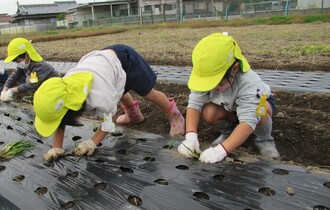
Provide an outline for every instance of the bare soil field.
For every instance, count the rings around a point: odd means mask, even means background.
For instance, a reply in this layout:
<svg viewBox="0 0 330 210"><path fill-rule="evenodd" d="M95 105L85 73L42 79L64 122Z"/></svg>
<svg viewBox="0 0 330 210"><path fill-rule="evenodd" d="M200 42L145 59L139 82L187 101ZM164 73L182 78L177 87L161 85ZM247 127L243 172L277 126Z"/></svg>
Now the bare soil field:
<svg viewBox="0 0 330 210"><path fill-rule="evenodd" d="M226 31L236 39L241 48L243 53L249 61L253 69L283 70L296 71L315 71L330 72L330 23L317 22L306 24L276 25L263 25L240 27L223 27L194 29L186 28L160 29L143 29L131 30L120 33L83 38L69 39L45 42L39 42L34 44L38 52L48 61L57 61L76 62L85 54L93 50L101 49L106 46L120 43L132 46L143 55L150 64L157 65L191 66L191 54L193 48L201 38L212 33ZM309 93L299 94L274 90L277 101L277 113L273 120L273 135L283 161L292 161L300 164L318 166L325 168L330 168L330 154L329 150L330 134L330 93L323 93L319 94ZM165 135L170 131L163 114L153 105L136 96L139 100L142 112L145 116L145 121L139 125L129 126L135 129ZM159 82L155 88L176 99L179 109L185 114L189 93L189 89L184 85L163 83ZM204 146L216 138L220 133L201 124L199 137ZM248 154L258 154L253 145L252 136L238 151L242 150ZM0 47L1 52L6 52L6 47ZM1 59L6 58L3 53Z"/></svg>

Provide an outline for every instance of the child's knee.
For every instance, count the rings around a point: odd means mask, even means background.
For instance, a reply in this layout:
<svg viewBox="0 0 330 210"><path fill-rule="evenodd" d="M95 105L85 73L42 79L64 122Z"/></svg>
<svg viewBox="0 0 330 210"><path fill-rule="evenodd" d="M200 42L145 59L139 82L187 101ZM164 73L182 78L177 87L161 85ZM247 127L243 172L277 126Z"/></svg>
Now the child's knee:
<svg viewBox="0 0 330 210"><path fill-rule="evenodd" d="M216 124L221 120L225 118L226 118L226 112L224 108L220 106L216 105L212 103L207 103L209 104L205 104L203 108L201 114L201 120L207 124L212 125Z"/></svg>

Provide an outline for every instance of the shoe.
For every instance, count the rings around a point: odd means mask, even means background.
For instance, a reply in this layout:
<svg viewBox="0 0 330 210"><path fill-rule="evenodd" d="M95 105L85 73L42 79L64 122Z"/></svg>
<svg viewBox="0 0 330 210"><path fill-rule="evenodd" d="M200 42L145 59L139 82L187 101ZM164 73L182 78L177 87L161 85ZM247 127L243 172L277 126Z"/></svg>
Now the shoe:
<svg viewBox="0 0 330 210"><path fill-rule="evenodd" d="M274 141L256 141L255 143L261 155L263 156L272 158L277 159L281 156L276 148Z"/></svg>

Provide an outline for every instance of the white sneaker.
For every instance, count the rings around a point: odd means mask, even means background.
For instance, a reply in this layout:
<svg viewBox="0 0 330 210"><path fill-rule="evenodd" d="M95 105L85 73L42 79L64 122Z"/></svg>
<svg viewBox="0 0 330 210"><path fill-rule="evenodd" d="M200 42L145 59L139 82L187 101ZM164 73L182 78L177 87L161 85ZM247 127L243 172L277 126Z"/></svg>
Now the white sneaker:
<svg viewBox="0 0 330 210"><path fill-rule="evenodd" d="M261 155L264 156L273 158L277 159L281 156L276 148L274 141L255 141L255 143Z"/></svg>

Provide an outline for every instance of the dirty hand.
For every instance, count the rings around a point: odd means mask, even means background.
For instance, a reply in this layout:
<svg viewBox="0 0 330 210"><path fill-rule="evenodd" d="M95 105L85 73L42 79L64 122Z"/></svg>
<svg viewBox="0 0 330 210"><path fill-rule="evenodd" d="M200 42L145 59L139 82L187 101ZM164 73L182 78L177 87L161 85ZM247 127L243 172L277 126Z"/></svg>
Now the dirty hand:
<svg viewBox="0 0 330 210"><path fill-rule="evenodd" d="M65 150L61 148L54 148L50 150L44 155L44 160L48 162L50 162L54 160L57 160L60 156L64 156L65 154Z"/></svg>
<svg viewBox="0 0 330 210"><path fill-rule="evenodd" d="M82 156L86 154L87 156L91 156L93 153L96 147L97 147L93 141L94 140L89 139L84 141L80 143L79 143L77 147L73 149L72 153L76 156Z"/></svg>
<svg viewBox="0 0 330 210"><path fill-rule="evenodd" d="M7 90L9 91L2 91L1 94L1 101L5 102L12 101L13 99L13 94L14 94L12 90L10 89ZM6 93L3 93L4 92Z"/></svg>
<svg viewBox="0 0 330 210"><path fill-rule="evenodd" d="M220 144L214 147L211 147L207 149L203 152L201 154L199 159L201 162L208 163L214 163L222 161L227 155L227 153L225 149L222 145L223 144Z"/></svg>
<svg viewBox="0 0 330 210"><path fill-rule="evenodd" d="M185 140L179 145L178 150L179 153L186 156L187 157L194 157L193 153L191 152L195 152L200 153L201 151L199 147L200 147L199 142L197 138L197 133L193 132L190 132L185 135L186 140Z"/></svg>

